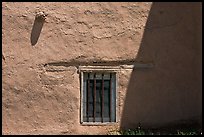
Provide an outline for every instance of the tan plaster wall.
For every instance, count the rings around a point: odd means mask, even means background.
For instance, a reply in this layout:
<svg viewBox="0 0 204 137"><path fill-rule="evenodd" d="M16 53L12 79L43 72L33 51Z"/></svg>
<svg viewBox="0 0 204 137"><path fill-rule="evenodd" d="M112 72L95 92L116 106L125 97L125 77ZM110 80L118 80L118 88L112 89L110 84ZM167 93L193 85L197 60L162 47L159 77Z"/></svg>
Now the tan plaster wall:
<svg viewBox="0 0 204 137"><path fill-rule="evenodd" d="M126 93L124 108L121 120L121 128L132 128L137 127L140 122L143 127L155 128L164 127L199 126L201 127L202 115L202 38L201 40L202 34L201 32L202 28L202 8L200 3L153 3L148 17L141 43L138 53L135 58L135 61L154 62L154 67L150 69L136 69L132 72L130 80L128 84L127 95Z"/></svg>
<svg viewBox="0 0 204 137"><path fill-rule="evenodd" d="M2 127L3 134L104 134L108 131L113 129L134 127L140 122L154 126L164 124L182 119L201 118L201 42L201 9L200 4L175 4L171 3L164 5L157 3L138 2L132 3L127 2L109 3L57 3L53 2L49 3L25 2L27 3L13 2L12 3L2 2L2 57L6 58L2 60ZM136 69L132 72L131 70L121 69L118 74L119 80L118 86L119 110L119 122L114 125L106 126L84 126L80 125L80 80L78 70L78 66L83 65L94 65L94 62L104 62L104 64L112 65L129 64L134 61L137 62L154 63L154 67L140 70ZM36 14L42 11L47 15L45 21L35 19Z"/></svg>

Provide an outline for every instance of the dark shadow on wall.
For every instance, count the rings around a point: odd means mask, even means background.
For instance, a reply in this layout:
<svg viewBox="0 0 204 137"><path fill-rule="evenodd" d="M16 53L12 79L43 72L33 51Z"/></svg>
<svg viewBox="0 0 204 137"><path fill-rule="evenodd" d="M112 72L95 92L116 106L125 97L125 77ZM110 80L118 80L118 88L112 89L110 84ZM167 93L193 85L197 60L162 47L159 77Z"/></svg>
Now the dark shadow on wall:
<svg viewBox="0 0 204 137"><path fill-rule="evenodd" d="M34 46L37 42L39 38L40 34L42 30L45 19L37 16L36 15L32 30L30 39L31 41L31 45Z"/></svg>
<svg viewBox="0 0 204 137"><path fill-rule="evenodd" d="M2 58L5 62L5 58L3 54L2 53Z"/></svg>
<svg viewBox="0 0 204 137"><path fill-rule="evenodd" d="M137 128L140 122L142 127L147 128L176 127L174 128L185 126L197 126L201 127L202 115L202 46L202 8L201 3L177 3L153 3L149 13L139 51L135 59L135 62L145 62L154 64L153 68L134 68L130 78L124 103L123 113L122 111L120 130Z"/></svg>

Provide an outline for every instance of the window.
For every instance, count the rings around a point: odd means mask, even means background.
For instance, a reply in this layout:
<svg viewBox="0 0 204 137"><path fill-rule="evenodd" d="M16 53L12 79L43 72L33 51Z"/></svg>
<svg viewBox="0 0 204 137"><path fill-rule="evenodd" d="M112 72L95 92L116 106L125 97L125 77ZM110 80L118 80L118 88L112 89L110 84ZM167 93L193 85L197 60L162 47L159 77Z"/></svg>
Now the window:
<svg viewBox="0 0 204 137"><path fill-rule="evenodd" d="M105 123L116 122L116 74L114 73L109 73L89 72L83 72L83 77L82 100L82 123Z"/></svg>

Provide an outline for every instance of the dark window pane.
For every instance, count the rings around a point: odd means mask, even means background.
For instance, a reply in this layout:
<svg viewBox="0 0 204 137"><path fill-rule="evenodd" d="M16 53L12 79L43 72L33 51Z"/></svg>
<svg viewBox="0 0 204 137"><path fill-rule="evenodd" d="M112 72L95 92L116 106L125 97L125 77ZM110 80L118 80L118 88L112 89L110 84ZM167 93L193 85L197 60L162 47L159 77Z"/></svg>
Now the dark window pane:
<svg viewBox="0 0 204 137"><path fill-rule="evenodd" d="M92 80L90 80L90 84L89 87L90 85L89 90L88 96L89 94L88 99L88 109L89 107L88 113L88 117L93 117L93 105L94 91L94 81ZM87 83L87 87L88 89L88 85ZM88 84L88 79L87 82Z"/></svg>
<svg viewBox="0 0 204 137"><path fill-rule="evenodd" d="M102 120L98 119L101 118L101 86L102 80L96 80L96 118L99 118L95 120L98 122Z"/></svg>
<svg viewBox="0 0 204 137"><path fill-rule="evenodd" d="M110 101L109 103L110 98L109 100L110 96L109 91L110 86L109 82L110 83L109 81L111 80L104 80L104 118L109 118L109 107ZM107 122L106 120L105 122Z"/></svg>
<svg viewBox="0 0 204 137"><path fill-rule="evenodd" d="M102 74L96 74L96 76L98 76L95 82L97 83L94 83L94 77L91 77L93 75L94 76L93 72L92 74L90 72L90 76L89 78L87 74L88 74L87 72L84 76L85 91L84 93L88 96L83 96L85 97L84 102L86 105L83 106L86 108L82 109L87 112L84 113L83 120L84 122L110 122L110 106L112 107L111 115L111 121L115 121L115 112L112 113L112 111L114 111L116 110L115 106L115 84L112 80L112 90L114 90L114 93L111 91L112 94L110 94L110 82L111 80L108 79L109 76L110 78L110 74L105 74L103 78L104 78L103 82L102 81ZM110 98L112 96L112 100L110 103ZM95 119L94 117L94 110L95 111ZM95 98L95 102L94 101L94 96ZM96 89L94 92L94 88ZM103 115L103 119L102 121L102 117ZM102 82L103 83L103 87L102 84ZM102 97L103 98L103 102L102 99ZM95 108L94 105L94 103L95 104ZM89 85L88 83L89 80ZM103 109L102 107L103 105Z"/></svg>

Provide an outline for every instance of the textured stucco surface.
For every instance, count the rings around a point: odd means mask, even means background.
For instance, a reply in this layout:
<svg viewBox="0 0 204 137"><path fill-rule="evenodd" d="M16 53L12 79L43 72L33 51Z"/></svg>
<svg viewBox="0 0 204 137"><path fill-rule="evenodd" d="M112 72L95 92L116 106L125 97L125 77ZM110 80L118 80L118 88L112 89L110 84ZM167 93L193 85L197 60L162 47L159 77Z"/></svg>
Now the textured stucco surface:
<svg viewBox="0 0 204 137"><path fill-rule="evenodd" d="M132 73L129 81L124 107L123 105L124 110L121 119L121 128L133 128L138 126L139 121L143 127L149 127L153 128L167 126L173 127L190 125L191 128L196 125L201 127L202 115L202 31L202 8L201 3L153 3L147 20L141 44L137 55L135 61L139 60L144 61L153 61L155 65L150 69L135 69Z"/></svg>
<svg viewBox="0 0 204 137"><path fill-rule="evenodd" d="M11 2L13 3L2 2L2 58L2 100L2 130L3 134L103 134L112 129L136 127L139 121L147 125L158 126L185 119L200 119L202 114L201 104L202 100L201 77L201 11L200 3L195 3L191 4L187 3L180 4L168 3L164 5L146 2L132 3L127 2L109 3L93 3L85 2L81 3L31 2ZM118 65L135 62L153 63L155 67L146 69L122 69L117 73L118 77L118 82L119 122L113 125L103 126L86 126L80 124L80 78L78 70L78 66L83 65L94 65L94 62L102 62L106 65ZM44 21L35 18L36 14L43 12L47 15Z"/></svg>

